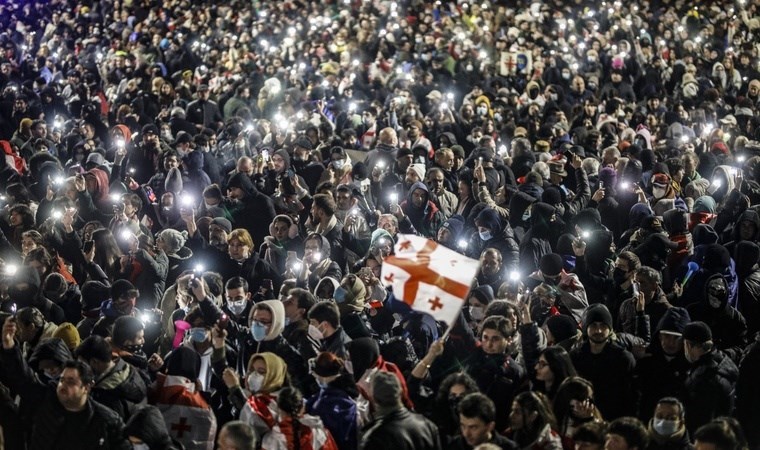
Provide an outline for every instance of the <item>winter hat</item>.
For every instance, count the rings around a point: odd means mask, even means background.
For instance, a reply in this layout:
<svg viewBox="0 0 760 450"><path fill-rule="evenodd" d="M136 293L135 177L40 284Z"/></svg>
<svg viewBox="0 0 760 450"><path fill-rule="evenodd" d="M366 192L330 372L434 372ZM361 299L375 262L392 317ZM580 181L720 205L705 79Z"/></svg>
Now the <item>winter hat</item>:
<svg viewBox="0 0 760 450"><path fill-rule="evenodd" d="M167 375L174 376L181 376L191 381L197 380L199 376L201 368L201 357L194 349L184 346L180 346L175 349L167 356L166 365Z"/></svg>
<svg viewBox="0 0 760 450"><path fill-rule="evenodd" d="M578 330L578 324L572 317L560 314L552 316L546 319L545 324L547 328L551 333L555 342L562 342L576 335Z"/></svg>
<svg viewBox="0 0 760 450"><path fill-rule="evenodd" d="M180 232L170 228L162 230L157 237L162 240L167 246L167 255L176 255L179 250L183 247L187 239L187 232Z"/></svg>
<svg viewBox="0 0 760 450"><path fill-rule="evenodd" d="M657 325L656 332L678 336L682 335L686 326L691 320L688 312L685 308L679 307L674 307L667 309Z"/></svg>
<svg viewBox="0 0 760 450"><path fill-rule="evenodd" d="M672 209L663 213L663 221L665 230L670 234L677 234L686 232L688 228L688 224L689 216L687 212L680 209Z"/></svg>
<svg viewBox="0 0 760 450"><path fill-rule="evenodd" d="M133 284L129 281L125 279L117 279L111 287L111 298L115 301L128 295L132 292L136 293L138 291Z"/></svg>
<svg viewBox="0 0 760 450"><path fill-rule="evenodd" d="M339 375L344 367L344 363L342 359L338 357L333 353L329 352L321 352L314 360L313 372L317 375L324 377L329 377Z"/></svg>
<svg viewBox="0 0 760 450"><path fill-rule="evenodd" d="M87 281L83 284L81 289L82 299L82 307L85 312L88 311L99 309L102 303L110 298L111 290L109 286L102 282L98 281L94 281Z"/></svg>
<svg viewBox="0 0 760 450"><path fill-rule="evenodd" d="M716 208L716 202L714 198L710 196L704 196L697 198L694 204L693 211L695 213L704 213L715 214Z"/></svg>
<svg viewBox="0 0 760 450"><path fill-rule="evenodd" d="M452 215L443 223L442 228L448 229L454 238L454 240L458 238L464 227L464 218L459 215Z"/></svg>
<svg viewBox="0 0 760 450"><path fill-rule="evenodd" d="M391 407L401 405L401 401L402 389L399 381L395 375L391 373L382 371L376 373L372 380L371 391L372 389L371 395L378 407Z"/></svg>
<svg viewBox="0 0 760 450"><path fill-rule="evenodd" d="M393 244L393 238L389 232L382 228L377 228L379 229L374 230L371 235L370 246L374 247L378 240L383 239L387 239L389 243Z"/></svg>
<svg viewBox="0 0 760 450"><path fill-rule="evenodd" d="M584 330L594 323L599 322L603 323L612 329L613 320L609 310L604 304L592 304L586 308L583 318L583 322Z"/></svg>
<svg viewBox="0 0 760 450"><path fill-rule="evenodd" d="M286 171L290 167L291 163L291 159L289 154L286 150L282 149L275 151L272 156L277 155L283 159L284 161L284 165Z"/></svg>
<svg viewBox="0 0 760 450"><path fill-rule="evenodd" d="M752 273L754 267L760 260L760 246L753 242L749 241L741 241L737 243L734 252L734 258L736 265L737 274L743 277Z"/></svg>
<svg viewBox="0 0 760 450"><path fill-rule="evenodd" d="M223 229L226 233L230 233L232 230L232 225L230 221L228 219L220 217L217 217L212 220L211 220L210 224L216 225L217 226Z"/></svg>
<svg viewBox="0 0 760 450"><path fill-rule="evenodd" d="M703 264L703 268L711 272L723 272L723 270L729 266L731 259L729 251L722 245L714 243L707 246L705 249Z"/></svg>
<svg viewBox="0 0 760 450"><path fill-rule="evenodd" d="M492 287L489 285L484 285L476 288L471 291L471 296L476 298L481 304L486 305L490 304L495 298L495 296Z"/></svg>
<svg viewBox="0 0 760 450"><path fill-rule="evenodd" d="M359 162L355 164L354 163L352 171L352 175L355 180L366 180L369 176L369 170L367 166L364 162Z"/></svg>
<svg viewBox="0 0 760 450"><path fill-rule="evenodd" d="M413 170L417 175L420 180L424 180L425 175L426 171L425 166L424 164L410 164L409 169Z"/></svg>
<svg viewBox="0 0 760 450"><path fill-rule="evenodd" d="M662 173L658 173L653 176L651 180L653 186L654 186L662 188L667 188L669 185L671 180L669 176L666 174Z"/></svg>
<svg viewBox="0 0 760 450"><path fill-rule="evenodd" d="M563 267L563 260L561 255L554 253L550 253L545 255L541 258L539 267L542 275L550 277L554 277L560 275Z"/></svg>
<svg viewBox="0 0 760 450"><path fill-rule="evenodd" d="M713 340L711 329L706 323L700 321L696 321L688 324L685 328L682 335L684 340L699 344L703 344Z"/></svg>
<svg viewBox="0 0 760 450"><path fill-rule="evenodd" d="M182 173L178 168L174 167L168 171L165 179L164 186L166 192L170 192L176 195L183 191L183 186Z"/></svg>
<svg viewBox="0 0 760 450"><path fill-rule="evenodd" d="M541 201L552 205L556 205L562 202L562 196L560 191L556 186L551 186L544 190L541 196Z"/></svg>
<svg viewBox="0 0 760 450"><path fill-rule="evenodd" d="M603 184L605 188L609 187L613 187L617 186L617 174L616 170L610 167L605 167L599 170L598 178Z"/></svg>
<svg viewBox="0 0 760 450"><path fill-rule="evenodd" d="M45 296L52 301L55 301L64 295L68 288L68 284L63 276L56 272L51 272L45 279L43 283L42 289Z"/></svg>
<svg viewBox="0 0 760 450"><path fill-rule="evenodd" d="M477 226L483 227L489 229L495 234L502 230L502 226L501 221L498 214L493 208L487 207L482 210L478 215L475 222Z"/></svg>
<svg viewBox="0 0 760 450"><path fill-rule="evenodd" d="M81 338L79 333L75 325L68 322L64 322L57 327L52 336L54 338L59 338L65 343L67 348L72 352L79 346L81 342Z"/></svg>

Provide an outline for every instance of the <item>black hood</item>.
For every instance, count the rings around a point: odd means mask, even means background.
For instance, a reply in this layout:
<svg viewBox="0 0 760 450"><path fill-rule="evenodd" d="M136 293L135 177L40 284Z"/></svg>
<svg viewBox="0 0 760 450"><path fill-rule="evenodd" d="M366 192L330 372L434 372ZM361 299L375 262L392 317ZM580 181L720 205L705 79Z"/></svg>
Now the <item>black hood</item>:
<svg viewBox="0 0 760 450"><path fill-rule="evenodd" d="M36 347L29 360L30 367L37 368L40 361L47 360L51 360L62 365L66 362L73 359L72 355L68 348L62 339L56 338L51 338L43 341Z"/></svg>

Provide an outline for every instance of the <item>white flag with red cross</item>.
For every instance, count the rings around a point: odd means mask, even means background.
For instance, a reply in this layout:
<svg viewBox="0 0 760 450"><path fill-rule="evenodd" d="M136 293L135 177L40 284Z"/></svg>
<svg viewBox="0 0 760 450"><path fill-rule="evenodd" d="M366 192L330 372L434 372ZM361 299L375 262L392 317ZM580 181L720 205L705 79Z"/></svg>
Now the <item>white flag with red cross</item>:
<svg viewBox="0 0 760 450"><path fill-rule="evenodd" d="M419 236L399 234L398 241L395 247L395 254L386 258L382 265L381 279L385 286L392 287L394 296L407 304L414 310L430 314L437 320L442 321L450 326L456 319L462 308L469 292L471 284L475 278L479 269L480 261L466 257L431 240Z"/></svg>

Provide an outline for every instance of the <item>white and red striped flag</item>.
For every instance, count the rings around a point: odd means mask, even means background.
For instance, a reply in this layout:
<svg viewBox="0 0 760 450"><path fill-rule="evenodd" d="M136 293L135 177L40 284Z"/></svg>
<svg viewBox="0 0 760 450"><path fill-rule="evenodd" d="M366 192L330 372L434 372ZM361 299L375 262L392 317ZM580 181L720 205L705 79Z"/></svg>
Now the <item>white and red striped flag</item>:
<svg viewBox="0 0 760 450"><path fill-rule="evenodd" d="M466 257L431 240L419 236L399 234L398 241L395 247L395 255L387 257L383 262L381 277L383 284L392 287L394 296L407 304L414 310L430 314L437 320L445 322L449 326L454 322L462 307L479 269L479 261Z"/></svg>

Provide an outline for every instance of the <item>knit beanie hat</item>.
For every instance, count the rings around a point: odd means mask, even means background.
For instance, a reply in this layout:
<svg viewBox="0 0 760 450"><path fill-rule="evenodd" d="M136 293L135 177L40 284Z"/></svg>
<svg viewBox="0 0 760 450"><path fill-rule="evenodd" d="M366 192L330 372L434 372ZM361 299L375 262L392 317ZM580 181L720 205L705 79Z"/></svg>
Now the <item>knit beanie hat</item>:
<svg viewBox="0 0 760 450"><path fill-rule="evenodd" d="M162 241L166 243L167 247L167 255L176 255L179 250L183 247L187 239L187 233L168 228L161 231L158 236Z"/></svg>
<svg viewBox="0 0 760 450"><path fill-rule="evenodd" d="M583 321L584 330L588 328L592 324L598 322L606 324L611 330L613 322L610 312L606 306L602 304L591 304L586 310L584 314Z"/></svg>
<svg viewBox="0 0 760 450"><path fill-rule="evenodd" d="M550 253L545 255L541 258L539 267L541 272L544 276L554 277L560 274L562 270L563 266L563 260L561 255L554 253Z"/></svg>
<svg viewBox="0 0 760 450"><path fill-rule="evenodd" d="M546 319L545 324L548 329L551 333L555 342L561 342L576 335L578 330L578 324L574 319L566 315L554 315Z"/></svg>
<svg viewBox="0 0 760 450"><path fill-rule="evenodd" d="M379 371L373 378L371 387L372 391L371 395L374 400L376 405L380 407L390 407L400 405L401 401L402 389L398 379L393 373Z"/></svg>
<svg viewBox="0 0 760 450"><path fill-rule="evenodd" d="M77 348L81 342L81 338L79 333L75 325L68 322L66 322L59 325L53 333L52 337L62 339L68 349L73 352L75 348Z"/></svg>
<svg viewBox="0 0 760 450"><path fill-rule="evenodd" d="M494 235L502 230L502 226L501 221L497 212L493 209L489 207L490 208L484 208L478 215L476 219L476 224L479 226L490 229Z"/></svg>
<svg viewBox="0 0 760 450"><path fill-rule="evenodd" d="M408 169L414 170L420 180L424 180L425 175L426 171L425 166L424 164L411 164Z"/></svg>
<svg viewBox="0 0 760 450"><path fill-rule="evenodd" d="M192 381L198 380L201 368L201 359L198 353L193 349L184 346L180 346L174 350L168 355L166 363L167 375L176 376L181 376Z"/></svg>

